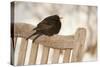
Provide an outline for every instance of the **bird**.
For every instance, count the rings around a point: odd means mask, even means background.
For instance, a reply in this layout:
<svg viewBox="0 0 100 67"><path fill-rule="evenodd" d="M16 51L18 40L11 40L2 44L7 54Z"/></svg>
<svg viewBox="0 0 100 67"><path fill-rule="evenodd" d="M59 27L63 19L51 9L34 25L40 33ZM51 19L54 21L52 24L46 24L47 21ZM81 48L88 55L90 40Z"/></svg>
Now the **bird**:
<svg viewBox="0 0 100 67"><path fill-rule="evenodd" d="M32 40L34 41L39 37L43 35L50 36L54 36L52 35L58 34L61 28L61 24L60 17L57 15L52 15L50 16L49 16L44 19L38 24L37 23L37 27L33 28L32 31L34 30L37 31L26 38L27 39L28 39L35 35L38 35Z"/></svg>

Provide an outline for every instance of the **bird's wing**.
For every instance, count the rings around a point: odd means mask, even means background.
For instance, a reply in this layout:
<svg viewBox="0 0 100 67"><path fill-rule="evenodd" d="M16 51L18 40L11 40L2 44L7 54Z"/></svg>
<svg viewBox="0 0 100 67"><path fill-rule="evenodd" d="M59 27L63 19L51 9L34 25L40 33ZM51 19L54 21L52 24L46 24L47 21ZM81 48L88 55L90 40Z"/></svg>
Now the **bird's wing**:
<svg viewBox="0 0 100 67"><path fill-rule="evenodd" d="M40 28L44 29L44 27L48 25L48 22L44 20L40 22L37 26L37 27L32 30L39 30Z"/></svg>
<svg viewBox="0 0 100 67"><path fill-rule="evenodd" d="M52 25L44 24L39 24L36 30L44 30L49 29L53 27Z"/></svg>

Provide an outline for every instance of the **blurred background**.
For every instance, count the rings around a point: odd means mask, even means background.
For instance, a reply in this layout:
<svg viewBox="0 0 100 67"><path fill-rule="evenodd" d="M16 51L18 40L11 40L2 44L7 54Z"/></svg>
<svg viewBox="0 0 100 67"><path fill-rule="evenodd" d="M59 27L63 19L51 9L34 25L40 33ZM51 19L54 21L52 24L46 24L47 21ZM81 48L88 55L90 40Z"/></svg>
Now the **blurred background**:
<svg viewBox="0 0 100 67"><path fill-rule="evenodd" d="M85 54L84 54L82 62L83 61L95 61L97 58L97 8L96 6L82 5L77 5L65 4L47 3L37 3L33 2L35 3L31 2L15 2L14 11L14 22L17 23L26 23L31 24L35 26L41 21L45 18L51 15L55 15L56 14L63 18L62 20L61 18L62 25L61 29L59 33L59 35L69 35L74 34L77 29L77 28L82 27L86 28L87 32L86 40L84 50L85 50Z"/></svg>

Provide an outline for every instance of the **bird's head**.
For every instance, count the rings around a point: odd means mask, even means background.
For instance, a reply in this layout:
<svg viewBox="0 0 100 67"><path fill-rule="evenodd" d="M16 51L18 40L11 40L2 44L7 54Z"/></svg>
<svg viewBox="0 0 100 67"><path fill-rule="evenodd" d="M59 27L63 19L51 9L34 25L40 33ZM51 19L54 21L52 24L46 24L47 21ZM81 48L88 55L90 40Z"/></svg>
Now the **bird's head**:
<svg viewBox="0 0 100 67"><path fill-rule="evenodd" d="M55 21L62 19L62 17L60 17L57 15L53 15L46 18L54 20L57 20Z"/></svg>

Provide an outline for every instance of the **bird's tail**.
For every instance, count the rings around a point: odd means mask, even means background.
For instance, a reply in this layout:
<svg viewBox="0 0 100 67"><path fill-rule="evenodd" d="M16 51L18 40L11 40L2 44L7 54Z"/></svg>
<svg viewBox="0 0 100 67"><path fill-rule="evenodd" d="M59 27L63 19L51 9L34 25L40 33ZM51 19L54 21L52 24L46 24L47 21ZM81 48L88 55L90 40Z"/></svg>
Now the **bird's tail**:
<svg viewBox="0 0 100 67"><path fill-rule="evenodd" d="M26 38L26 40L33 36L37 34L37 32L36 32L32 34Z"/></svg>
<svg viewBox="0 0 100 67"><path fill-rule="evenodd" d="M33 36L37 34L37 32L36 32L32 34L28 37L25 39L28 39ZM36 27L32 29L32 31L37 30L37 27Z"/></svg>
<svg viewBox="0 0 100 67"><path fill-rule="evenodd" d="M31 30L36 30L38 28L36 27Z"/></svg>
<svg viewBox="0 0 100 67"><path fill-rule="evenodd" d="M33 43L34 43L36 39L42 35L43 34L39 34L33 39Z"/></svg>

